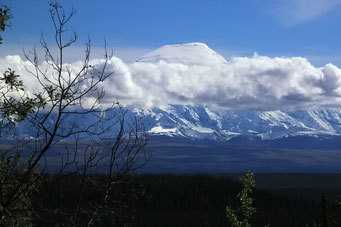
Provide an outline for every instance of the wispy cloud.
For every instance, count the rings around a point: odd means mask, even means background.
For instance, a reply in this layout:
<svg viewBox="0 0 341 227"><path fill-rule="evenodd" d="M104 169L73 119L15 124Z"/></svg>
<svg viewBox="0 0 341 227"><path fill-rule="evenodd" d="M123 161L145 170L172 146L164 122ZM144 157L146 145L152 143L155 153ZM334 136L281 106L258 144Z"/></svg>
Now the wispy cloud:
<svg viewBox="0 0 341 227"><path fill-rule="evenodd" d="M294 26L317 18L331 11L340 5L341 5L341 0L285 0L287 1L282 1L276 5L273 9L272 14L279 19L282 24L286 26Z"/></svg>

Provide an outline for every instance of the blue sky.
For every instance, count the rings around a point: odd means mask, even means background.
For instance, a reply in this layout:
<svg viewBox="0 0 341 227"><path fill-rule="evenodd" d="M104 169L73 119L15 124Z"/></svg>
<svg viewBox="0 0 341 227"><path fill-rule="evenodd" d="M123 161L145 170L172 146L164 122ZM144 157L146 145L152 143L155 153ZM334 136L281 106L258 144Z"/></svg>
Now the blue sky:
<svg viewBox="0 0 341 227"><path fill-rule="evenodd" d="M341 66L341 1L337 0L243 0L237 1L215 0L174 0L170 1L162 0L103 0L95 2L87 0L60 1L67 11L73 6L77 12L70 24L80 37L79 45L83 44L88 34L93 41L94 46L101 47L105 37L109 46L117 49L124 58L135 57L149 50L168 44L195 42L201 42L205 43L228 59L232 56L252 56L255 51L261 55L273 57L280 56L298 56L307 57L315 66L321 66L330 63ZM11 7L14 16L11 28L3 34L5 43L0 48L0 52L9 53L20 51L22 47L30 47L38 44L39 38L42 31L48 37L51 26L48 10L48 1L44 0L24 1L5 0L4 3Z"/></svg>
<svg viewBox="0 0 341 227"><path fill-rule="evenodd" d="M79 59L84 56L84 45L88 36L92 39L92 58L97 67L101 67L101 62L95 59L103 56L103 42L106 37L108 47L114 50L114 57L108 64L107 69L114 73L104 85L109 102L117 98L127 104L150 107L168 104L208 104L224 108L273 110L284 109L317 109L329 107L341 108L341 0L241 0L237 1L217 0L171 0L103 0L99 1L87 0L61 0L60 2L68 12L73 6L77 12L69 25L69 31L74 30L78 34L79 42L63 55L76 71ZM23 64L23 48L28 50L35 46L39 47L40 36L42 32L49 44L53 45L53 28L49 14L49 5L47 0L16 1L12 0L1 0L10 7L14 16L11 22L11 28L2 33L5 41L0 47L0 72L10 67L20 74L26 83L35 89ZM167 44L180 44L193 42L206 43L209 47L223 56L228 61L219 65L220 59L205 45L186 45L175 51L176 47L162 49L152 52L152 62L131 62L138 57ZM175 59L181 59L175 64L158 60L160 56L163 61L170 53L175 53ZM192 60L199 57L201 64L193 64ZM180 63L189 55L189 64ZM5 57L9 55L22 55L18 56Z"/></svg>

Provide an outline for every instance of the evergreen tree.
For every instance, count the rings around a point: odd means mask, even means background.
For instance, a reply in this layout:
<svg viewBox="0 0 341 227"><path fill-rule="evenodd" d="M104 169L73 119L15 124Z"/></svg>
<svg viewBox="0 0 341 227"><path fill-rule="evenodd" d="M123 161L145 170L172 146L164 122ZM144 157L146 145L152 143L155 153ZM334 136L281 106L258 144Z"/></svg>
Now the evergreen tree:
<svg viewBox="0 0 341 227"><path fill-rule="evenodd" d="M253 207L253 199L251 196L252 191L255 186L254 175L253 173L247 173L246 175L241 177L240 180L243 186L242 190L237 196L241 202L240 206L236 210L229 206L226 207L226 214L229 221L232 227L251 227L250 218L251 220L252 215L256 212L256 209L257 208Z"/></svg>

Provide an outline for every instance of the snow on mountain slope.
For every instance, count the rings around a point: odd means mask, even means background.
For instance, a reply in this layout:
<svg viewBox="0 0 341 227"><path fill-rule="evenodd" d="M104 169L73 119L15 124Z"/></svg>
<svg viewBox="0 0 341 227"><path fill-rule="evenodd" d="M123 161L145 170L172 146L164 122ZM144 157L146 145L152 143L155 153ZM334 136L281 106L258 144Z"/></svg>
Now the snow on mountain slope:
<svg viewBox="0 0 341 227"><path fill-rule="evenodd" d="M167 63L175 63L189 65L210 65L227 64L226 60L220 55L211 49L204 43L187 43L189 44L168 45L164 46L146 54L136 60L136 62L145 62L154 63L158 62L163 61Z"/></svg>
<svg viewBox="0 0 341 227"><path fill-rule="evenodd" d="M289 136L306 135L312 136L327 135L336 135L341 136L341 109L302 110L288 111L222 110L212 109L203 105L166 105L147 109L141 109L133 107L128 108L128 118L141 117L147 132L152 135L158 135L188 138L222 140L228 140L237 136L248 136L252 137L256 136L265 139L275 139ZM192 68L209 68L213 65L228 67L229 65L225 59L203 43L187 43L189 44L167 45L162 47L144 55L136 60L135 66L144 67L150 63L158 63L166 62L173 66L196 66ZM160 72L154 81L160 81L167 80L166 83L156 82L153 87L154 80L145 80L145 74L139 75L141 87L146 87L151 90L155 89L154 93L161 96L165 87L168 86L167 92L173 96L177 95L184 100L188 99L191 100L196 96L202 96L206 100L207 93L218 83L209 83L210 79L219 81L222 77L213 77L214 71L195 71L191 71L193 76L188 77L187 70L182 74L173 73L178 76L170 77L163 75L171 75ZM198 72L201 77L209 78L209 80L202 80L195 84L198 88L201 83L208 84L209 89L204 88L196 95L191 92L194 88L190 86L179 86L178 84L191 84L195 79L196 81ZM25 122L18 124L18 134L28 137L31 135L30 128ZM217 95L211 95L215 100L225 96L227 92L220 92L227 90L230 86L223 86L216 91ZM78 116L76 120L80 125L85 122L90 122L95 121L89 117ZM175 102L180 99L171 100L170 96L166 95L167 102L159 102L162 103L168 103ZM242 89L247 90L253 86L237 86L236 89ZM252 64L267 64L269 61L256 61ZM232 77L227 83L233 83L236 77ZM250 68L246 67L246 73L250 73ZM241 80L240 84L245 85L244 80ZM70 122L75 117L70 115ZM249 84L258 82L252 80ZM181 89L175 89L178 85ZM174 86L173 81L178 83ZM268 71L274 70L270 67ZM256 76L262 74L253 74ZM182 79L186 77L187 81ZM281 73L280 69L277 73ZM126 79L131 77L123 77Z"/></svg>
<svg viewBox="0 0 341 227"><path fill-rule="evenodd" d="M304 111L306 110L286 111L265 111L243 110L217 110L201 105L167 105L165 106L155 107L151 109L127 108L126 123L129 124L129 119L140 118L144 126L147 133L154 136L157 135L194 139L203 139L225 141L238 136L254 137L258 137L264 140L269 140L292 136L312 136L316 137L337 136L341 136L341 109L327 109ZM76 125L81 126L85 123L94 122L95 116L76 116L68 115L68 118L64 120L63 128L68 128L69 122L76 122ZM29 122L26 121L18 123L17 127L16 134L24 138L34 137L35 133L31 128ZM88 138L83 134L84 138Z"/></svg>
<svg viewBox="0 0 341 227"><path fill-rule="evenodd" d="M160 135L177 136L189 138L205 139L226 140L239 135L254 136L258 136L264 139L274 139L288 136L303 135L341 135L341 110L335 109L283 111L227 110L214 110L201 105L165 105L146 110L135 108L131 109L131 114L141 117L145 125L148 132L153 135ZM163 62L176 64L208 66L211 65L228 65L226 60L203 43L187 43L189 44L167 45L162 47L144 55L136 60L136 62L153 63Z"/></svg>
<svg viewBox="0 0 341 227"><path fill-rule="evenodd" d="M133 114L142 118L148 132L153 135L160 135L177 136L189 138L203 139L226 140L239 135L254 136L258 136L264 139L274 139L288 136L303 135L341 135L341 110L337 109L328 109L309 111L262 111L240 110L213 110L200 105L167 105L169 106L156 107L149 110L143 110L135 108L131 110Z"/></svg>

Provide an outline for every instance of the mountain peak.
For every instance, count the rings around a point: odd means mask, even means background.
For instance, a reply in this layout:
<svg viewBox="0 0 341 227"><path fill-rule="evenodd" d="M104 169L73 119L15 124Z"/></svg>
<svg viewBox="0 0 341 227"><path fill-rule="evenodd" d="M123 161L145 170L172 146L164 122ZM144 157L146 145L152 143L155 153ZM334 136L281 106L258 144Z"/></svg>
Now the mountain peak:
<svg viewBox="0 0 341 227"><path fill-rule="evenodd" d="M162 62L178 64L193 65L210 65L225 64L228 62L224 58L213 50L209 48L206 44L198 42L193 43L169 45L163 46L140 57L134 62L140 62L155 63Z"/></svg>

